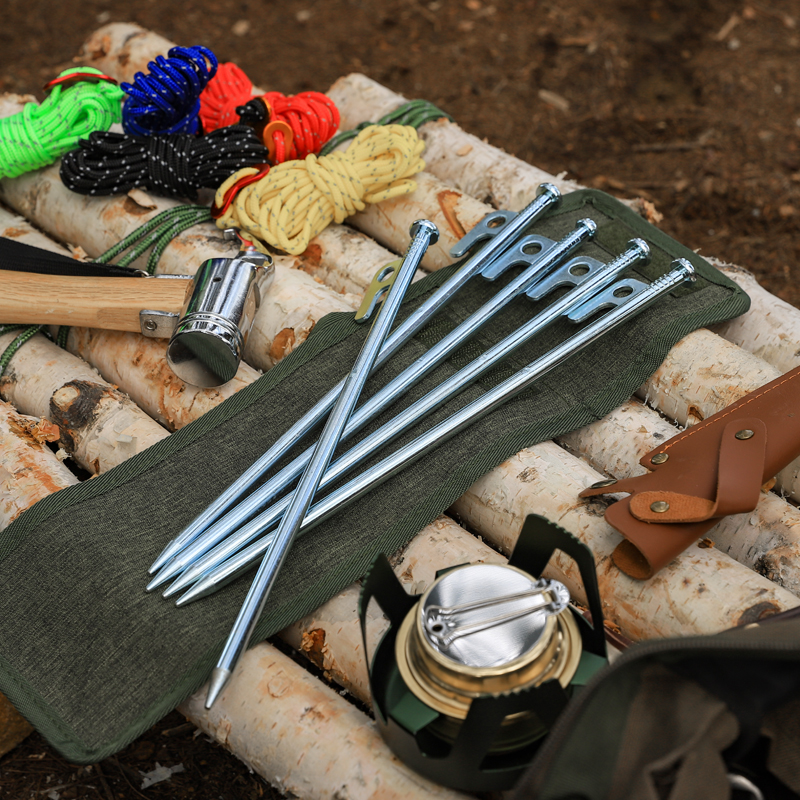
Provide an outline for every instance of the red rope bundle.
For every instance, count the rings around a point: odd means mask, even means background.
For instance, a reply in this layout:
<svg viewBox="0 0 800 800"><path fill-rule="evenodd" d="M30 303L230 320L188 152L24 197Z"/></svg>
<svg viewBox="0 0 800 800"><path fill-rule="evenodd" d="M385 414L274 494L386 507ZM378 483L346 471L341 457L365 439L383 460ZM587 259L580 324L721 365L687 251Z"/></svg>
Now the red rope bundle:
<svg viewBox="0 0 800 800"><path fill-rule="evenodd" d="M261 97L269 110L269 123L280 122L286 123L292 131L292 141L287 149L284 131L268 125L264 134L272 140L263 142L275 153L274 162L281 163L288 160L301 159L312 153L318 153L322 146L336 133L340 119L338 110L333 102L323 93L309 91L288 97L278 92L268 92ZM239 122L238 108L252 100L252 83L243 71L233 63L219 64L217 74L200 96L200 117L205 133Z"/></svg>
<svg viewBox="0 0 800 800"><path fill-rule="evenodd" d="M248 77L236 64L230 62L219 64L216 75L208 84L200 96L200 109L199 116L205 133L224 127L239 123L239 117L236 108L247 103L252 97L252 84Z"/></svg>

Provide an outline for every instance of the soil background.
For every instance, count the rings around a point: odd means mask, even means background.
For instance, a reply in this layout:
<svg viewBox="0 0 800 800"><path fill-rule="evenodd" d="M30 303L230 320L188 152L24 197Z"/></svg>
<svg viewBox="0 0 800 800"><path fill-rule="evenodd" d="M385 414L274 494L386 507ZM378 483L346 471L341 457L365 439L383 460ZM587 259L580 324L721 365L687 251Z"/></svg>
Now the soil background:
<svg viewBox="0 0 800 800"><path fill-rule="evenodd" d="M410 98L426 98L451 114L463 128L544 169L623 197L645 196L663 216L661 228L691 248L752 270L767 290L800 307L798 220L800 213L800 0L743 3L726 0L308 0L264 2L233 0L141 0L134 4L96 0L3 0L0 33L0 91L29 92L42 99L41 86L70 64L88 35L102 24L115 21L136 22L182 45L206 44L223 61L236 61L257 85L289 94L307 90L325 91L339 76L360 71ZM36 733L0 760L0 798L241 798L280 797L232 756L200 735L175 712L113 759L86 768L65 763ZM156 765L185 767L166 781L141 790L141 775Z"/></svg>

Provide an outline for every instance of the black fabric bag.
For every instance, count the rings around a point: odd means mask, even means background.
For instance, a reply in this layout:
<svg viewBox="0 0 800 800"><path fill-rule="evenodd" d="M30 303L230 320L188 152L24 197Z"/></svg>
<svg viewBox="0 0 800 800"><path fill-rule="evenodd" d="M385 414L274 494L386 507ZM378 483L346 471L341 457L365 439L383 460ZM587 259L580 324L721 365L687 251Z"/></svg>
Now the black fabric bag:
<svg viewBox="0 0 800 800"><path fill-rule="evenodd" d="M740 800L762 796L768 800L795 800L800 797L800 612L795 610L712 636L665 640L635 645L594 678L566 709L514 791L513 800Z"/></svg>

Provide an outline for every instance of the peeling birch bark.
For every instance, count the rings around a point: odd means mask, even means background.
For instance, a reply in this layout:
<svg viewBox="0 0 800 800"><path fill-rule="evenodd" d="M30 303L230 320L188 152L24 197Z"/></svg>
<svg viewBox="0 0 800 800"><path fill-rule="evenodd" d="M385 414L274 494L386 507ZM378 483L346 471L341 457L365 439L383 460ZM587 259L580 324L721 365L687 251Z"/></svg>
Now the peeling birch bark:
<svg viewBox="0 0 800 800"><path fill-rule="evenodd" d="M371 704L367 670L367 658L363 652L362 638L357 609L361 586L358 582L348 587L307 616L280 632L281 638L304 654L330 678L367 704ZM405 547L390 557L394 570L407 592L418 595L434 582L436 570L464 563L505 563L506 559L447 517L442 516L427 526ZM388 622L376 606L368 609L367 646L370 659L388 626Z"/></svg>
<svg viewBox="0 0 800 800"><path fill-rule="evenodd" d="M752 273L743 268L712 259L707 259L729 278L735 282L751 297L751 309L744 314L715 326L711 329L727 340L758 356L775 367L784 374L800 364L800 310L761 287Z"/></svg>
<svg viewBox="0 0 800 800"><path fill-rule="evenodd" d="M605 502L577 499L578 492L605 477L552 442L546 442L520 452L477 481L451 508L457 516L505 554L511 551L527 514L538 513L567 529L587 544L594 553L606 619L618 626L626 636L634 640L713 633L800 605L800 598L713 548L691 547L649 581L636 581L618 570L611 561L611 553L621 537L603 520ZM551 561L545 573L564 582L577 600L586 602L574 563L559 553Z"/></svg>
<svg viewBox="0 0 800 800"><path fill-rule="evenodd" d="M90 364L109 382L121 388L146 413L169 430L175 430L192 421L259 377L259 373L245 362L241 363L236 375L231 381L214 389L203 389L186 383L178 378L167 365L166 356L167 340L147 338L139 334L72 327L67 340L67 350ZM70 255L67 250L35 229L23 218L13 216L0 207L0 236L64 255Z"/></svg>
<svg viewBox="0 0 800 800"><path fill-rule="evenodd" d="M385 247L400 253L405 252L409 241L409 230L412 223L421 218L428 219L438 226L440 237L436 244L429 246L421 265L429 271L435 271L454 262L448 252L455 243L493 209L473 198L448 186L424 170L416 175L417 189L410 194L368 205L365 209L352 216L349 221L355 227L373 238Z"/></svg>
<svg viewBox="0 0 800 800"><path fill-rule="evenodd" d="M723 517L708 533L705 539L737 561L767 577L794 594L800 595L800 510L772 492L763 493L753 512ZM558 443L579 456L597 470L618 479L644 474L648 471L638 462L645 454L680 432L678 428L636 400L631 400L614 410L603 419L557 438Z"/></svg>
<svg viewBox="0 0 800 800"><path fill-rule="evenodd" d="M332 224L313 239L304 253L296 257L294 268L302 270L339 292L362 295L380 268L397 258L397 254L383 247L368 237L345 225ZM421 279L426 273L422 270L418 270L413 280Z"/></svg>
<svg viewBox="0 0 800 800"><path fill-rule="evenodd" d="M58 439L59 430L44 419L19 414L9 403L0 402L0 530L4 529L25 510L44 497L62 488L78 483L78 479L62 464L45 442Z"/></svg>
<svg viewBox="0 0 800 800"><path fill-rule="evenodd" d="M104 472L169 435L166 430L137 407L127 396L105 381L85 362L60 348L40 334L35 334L12 358L4 376L0 380L0 395L22 413L49 420L59 427L61 444L83 468L93 474ZM0 336L0 353L13 341L16 331Z"/></svg>
<svg viewBox="0 0 800 800"><path fill-rule="evenodd" d="M410 798L456 800L467 796L428 781L404 765L391 753L368 717L289 658L267 643L261 643L244 654L227 686L210 710L204 708L206 690L202 689L178 707L190 720L287 795L312 800L328 800L335 797L352 800L403 800Z"/></svg>
<svg viewBox="0 0 800 800"><path fill-rule="evenodd" d="M361 298L352 294L337 294L303 271L287 267L285 263L290 257L275 259L275 277L269 289L263 296L263 304L258 314L259 326L253 326L244 351L244 359L266 371L291 352L306 339L319 319L331 312L353 312L360 304Z"/></svg>

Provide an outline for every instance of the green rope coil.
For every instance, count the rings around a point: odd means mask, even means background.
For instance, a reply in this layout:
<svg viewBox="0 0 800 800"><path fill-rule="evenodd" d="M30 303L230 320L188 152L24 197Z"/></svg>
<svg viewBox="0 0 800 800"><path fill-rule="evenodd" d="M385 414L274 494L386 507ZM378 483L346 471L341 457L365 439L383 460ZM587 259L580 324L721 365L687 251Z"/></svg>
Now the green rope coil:
<svg viewBox="0 0 800 800"><path fill-rule="evenodd" d="M411 126L416 129L428 122L443 118L454 121L451 116L426 100L416 99L407 102L380 118L376 122L364 121L351 130L339 133L327 142L321 149L319 155L323 156L328 154L342 143L355 138L361 130L371 124L387 125L394 124Z"/></svg>
<svg viewBox="0 0 800 800"><path fill-rule="evenodd" d="M42 104L28 103L19 114L0 119L0 178L15 177L51 164L67 151L77 148L80 140L96 130L107 130L112 124L121 120L121 100L125 96L120 88L104 78L98 82L81 81L73 85L54 85L51 92ZM103 75L100 71L90 68L80 68L80 74ZM75 68L60 73L60 78L76 73Z"/></svg>

